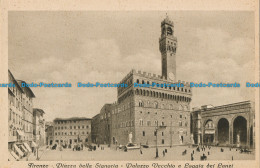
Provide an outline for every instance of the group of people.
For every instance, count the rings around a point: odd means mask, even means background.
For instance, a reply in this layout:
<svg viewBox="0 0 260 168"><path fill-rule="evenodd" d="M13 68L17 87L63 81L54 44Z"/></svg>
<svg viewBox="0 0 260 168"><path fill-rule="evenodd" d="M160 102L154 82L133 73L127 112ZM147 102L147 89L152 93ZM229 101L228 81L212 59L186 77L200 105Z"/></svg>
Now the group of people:
<svg viewBox="0 0 260 168"><path fill-rule="evenodd" d="M204 154L200 156L200 159L203 160L207 160L207 157L205 153L204 152L206 152L206 149L208 149L207 155L210 155L210 151L211 147L209 146L202 145L204 146L199 147L201 146L197 146L196 151L198 152L203 151L203 153ZM194 156L195 152L194 149L191 153L191 161L195 160L194 159Z"/></svg>

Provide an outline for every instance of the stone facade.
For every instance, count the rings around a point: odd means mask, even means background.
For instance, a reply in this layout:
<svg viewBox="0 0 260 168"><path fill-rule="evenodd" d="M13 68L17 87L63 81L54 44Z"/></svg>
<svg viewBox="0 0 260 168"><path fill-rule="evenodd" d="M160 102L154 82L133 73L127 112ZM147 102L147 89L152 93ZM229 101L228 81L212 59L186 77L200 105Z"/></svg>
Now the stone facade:
<svg viewBox="0 0 260 168"><path fill-rule="evenodd" d="M128 88L118 88L118 102L112 105L112 142L115 143L126 144L129 140L129 134L132 133L134 143L139 143L146 144L151 146L155 145L156 134L155 129L159 126L166 126L166 128L158 132L157 136L159 145L169 146L176 145L186 144L191 142L190 135L190 105L192 93L188 83L178 81L184 85L184 87L154 87L144 88L134 87L134 83L142 83L175 84L160 77L151 75L144 72L137 72L133 69L122 82L128 84Z"/></svg>
<svg viewBox="0 0 260 168"><path fill-rule="evenodd" d="M43 117L45 113L42 109L34 108L33 111L33 125L34 125L33 129L34 141L40 146L46 145L45 144L45 121L44 117Z"/></svg>
<svg viewBox="0 0 260 168"><path fill-rule="evenodd" d="M46 122L45 127L45 133L46 137L45 135L46 139L45 143L46 141L46 145L51 145L49 146L53 145L54 141L54 130L53 123L51 122Z"/></svg>
<svg viewBox="0 0 260 168"><path fill-rule="evenodd" d="M22 104L23 90L18 83L10 71L8 71L9 83L15 84L15 87L8 87L8 95L9 105L8 103L9 113L8 118L9 130L8 143L9 149L11 149L13 144L17 142L21 142L24 141L24 134L23 115L23 106Z"/></svg>
<svg viewBox="0 0 260 168"><path fill-rule="evenodd" d="M28 87L20 87L23 89L24 94L22 94L22 102L23 120L23 124L25 137L25 141L31 144L34 139L33 134L33 101L32 101L35 96L31 89ZM24 83L27 83L24 81L18 80L19 85L21 86L23 82Z"/></svg>
<svg viewBox="0 0 260 168"><path fill-rule="evenodd" d="M215 106L203 106L198 109L193 109L192 114L192 131L194 135L194 142L197 144L209 144L225 146L245 146L253 148L255 147L255 117L254 102L248 101L241 102L219 106L213 107Z"/></svg>
<svg viewBox="0 0 260 168"><path fill-rule="evenodd" d="M54 131L54 142L58 144L63 144L63 145L67 144L67 145L71 144L82 143L86 144L91 143L91 119L82 117L83 118L72 117L74 118L61 119L63 118L57 118L53 121Z"/></svg>
<svg viewBox="0 0 260 168"><path fill-rule="evenodd" d="M176 59L177 39L174 35L174 31L173 22L167 17L161 24L161 37L159 41L162 61L162 75L157 75L145 72L133 70L119 83L128 85L128 87L119 87L117 91L118 98L117 102L112 105L112 121L111 140L112 144L126 144L130 142L152 146L156 145L156 137L157 139L157 144L165 146L179 145L191 143L190 132L190 104L192 95L192 91L187 82L179 81L176 80ZM159 86L141 87L136 87L137 84L155 84ZM162 128L156 132L159 127ZM167 86L164 84L170 84ZM173 86L175 84L179 86Z"/></svg>
<svg viewBox="0 0 260 168"><path fill-rule="evenodd" d="M93 116L92 125L92 139L94 143L99 144L110 144L111 138L111 126L112 122L111 111L112 104L105 104L102 108L99 114L94 117Z"/></svg>
<svg viewBox="0 0 260 168"><path fill-rule="evenodd" d="M8 159L11 160L15 159L18 160L24 157L27 153L32 152L32 149L37 145L34 141L33 132L33 99L35 96L31 89L28 87L22 87L22 84L27 82L20 80L16 80L10 70L8 70L8 74L9 84L13 84L13 87L8 87L8 99L9 103L8 106L9 110L8 115L8 126L9 124L8 130L9 134L8 135L8 149L10 153Z"/></svg>
<svg viewBox="0 0 260 168"><path fill-rule="evenodd" d="M100 127L100 114L95 115L92 119L91 126L91 134L92 142L97 144L101 142L99 142L99 137L102 135L98 132L101 132L99 131Z"/></svg>

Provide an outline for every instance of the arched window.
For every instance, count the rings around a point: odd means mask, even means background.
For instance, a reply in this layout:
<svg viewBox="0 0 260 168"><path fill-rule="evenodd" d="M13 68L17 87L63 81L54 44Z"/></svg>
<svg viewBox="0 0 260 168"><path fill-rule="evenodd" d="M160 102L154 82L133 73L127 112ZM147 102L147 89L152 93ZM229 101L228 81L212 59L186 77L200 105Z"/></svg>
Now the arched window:
<svg viewBox="0 0 260 168"><path fill-rule="evenodd" d="M144 105L143 101L139 100L139 107L144 107Z"/></svg>
<svg viewBox="0 0 260 168"><path fill-rule="evenodd" d="M139 125L142 126L143 126L143 120L141 118L139 121Z"/></svg>
<svg viewBox="0 0 260 168"><path fill-rule="evenodd" d="M179 105L179 110L183 110L183 106L181 105Z"/></svg>
<svg viewBox="0 0 260 168"><path fill-rule="evenodd" d="M158 108L158 103L156 102L154 102L154 108L158 109L156 108Z"/></svg>
<svg viewBox="0 0 260 168"><path fill-rule="evenodd" d="M137 88L135 91L135 94L139 95L139 90Z"/></svg>
<svg viewBox="0 0 260 168"><path fill-rule="evenodd" d="M139 84L139 79L137 79L137 83Z"/></svg>
<svg viewBox="0 0 260 168"><path fill-rule="evenodd" d="M162 103L161 108L164 109L164 104L163 105Z"/></svg>
<svg viewBox="0 0 260 168"><path fill-rule="evenodd" d="M172 35L173 33L172 29L170 28L172 27L168 27L167 30L167 35Z"/></svg>

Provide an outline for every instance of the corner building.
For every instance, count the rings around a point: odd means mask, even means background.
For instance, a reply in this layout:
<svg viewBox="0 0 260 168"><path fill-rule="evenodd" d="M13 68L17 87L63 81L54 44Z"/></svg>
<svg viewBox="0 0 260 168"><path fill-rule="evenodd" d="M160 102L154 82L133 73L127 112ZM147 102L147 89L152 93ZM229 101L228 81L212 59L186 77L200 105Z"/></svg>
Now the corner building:
<svg viewBox="0 0 260 168"><path fill-rule="evenodd" d="M80 143L87 144L91 143L91 119L83 117L74 117L70 118L58 118L54 119L53 124L54 130L54 134L53 139L55 144L70 145Z"/></svg>
<svg viewBox="0 0 260 168"><path fill-rule="evenodd" d="M124 145L128 143L132 140L133 143L144 144L151 146L156 146L156 136L158 146L169 146L187 144L191 143L190 128L190 103L192 99L192 91L189 85L189 83L181 81L176 81L176 61L177 39L174 35L174 26L172 21L168 17L161 22L161 36L159 40L159 46L161 53L162 75L157 75L145 72L133 70L120 82L129 85L125 88L118 88L117 93L118 101L111 106L112 117L111 140L111 144L120 144ZM143 84L175 84L182 83L184 87L168 87L164 86L158 87L134 87L134 83ZM164 128L158 130L156 135L156 128L164 125Z"/></svg>

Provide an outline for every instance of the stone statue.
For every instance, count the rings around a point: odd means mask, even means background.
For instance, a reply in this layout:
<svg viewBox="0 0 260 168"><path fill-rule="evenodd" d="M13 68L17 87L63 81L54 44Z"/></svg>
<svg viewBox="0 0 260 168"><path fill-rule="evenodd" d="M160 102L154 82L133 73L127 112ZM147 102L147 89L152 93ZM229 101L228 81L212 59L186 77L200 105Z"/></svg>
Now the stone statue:
<svg viewBox="0 0 260 168"><path fill-rule="evenodd" d="M132 143L132 136L133 136L131 131L129 134L129 143Z"/></svg>

